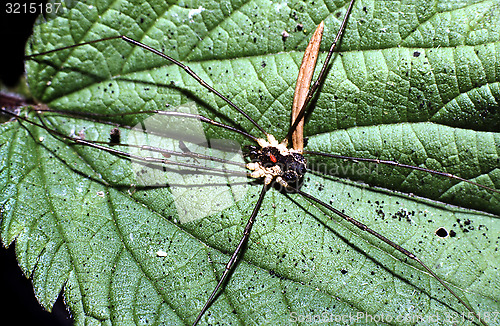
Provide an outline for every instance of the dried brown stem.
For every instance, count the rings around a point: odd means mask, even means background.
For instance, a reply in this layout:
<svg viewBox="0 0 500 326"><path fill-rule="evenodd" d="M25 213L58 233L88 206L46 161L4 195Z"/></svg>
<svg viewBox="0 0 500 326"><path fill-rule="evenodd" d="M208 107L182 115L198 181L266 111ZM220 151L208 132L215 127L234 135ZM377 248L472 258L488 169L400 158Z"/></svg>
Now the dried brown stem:
<svg viewBox="0 0 500 326"><path fill-rule="evenodd" d="M292 126L301 110L309 91L317 60L324 28L323 20L318 26L311 39L305 51L299 72L293 100L291 122ZM302 151L304 146L303 134L304 118L302 118L292 135L292 140L293 148L296 150Z"/></svg>

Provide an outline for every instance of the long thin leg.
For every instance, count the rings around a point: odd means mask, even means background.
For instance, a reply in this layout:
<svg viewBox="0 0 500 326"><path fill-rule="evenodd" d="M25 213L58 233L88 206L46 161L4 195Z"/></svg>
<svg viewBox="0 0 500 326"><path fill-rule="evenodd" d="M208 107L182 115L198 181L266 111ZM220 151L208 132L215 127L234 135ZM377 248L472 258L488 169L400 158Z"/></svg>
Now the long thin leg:
<svg viewBox="0 0 500 326"><path fill-rule="evenodd" d="M325 157L340 159L349 160L355 162L365 162L381 164L421 171L454 179L471 184L476 186L496 193L500 193L500 190L495 189L463 178L452 174L429 169L400 163L393 161L376 159L352 157L333 154L319 152L313 151L304 151L304 154L324 156Z"/></svg>
<svg viewBox="0 0 500 326"><path fill-rule="evenodd" d="M193 158L217 162L237 166L242 168L246 168L245 164L240 162L236 162L207 155L191 152L180 152L147 145L126 144L120 143L114 143L103 141L95 141L88 141L97 144L102 144L110 146L119 147L137 148L143 151L154 152L163 154L167 157L172 156L170 155L181 157ZM197 119L204 118L210 121L213 121L216 126L227 127L227 129L248 135L251 139L255 139L251 135L230 126L223 125L219 123L199 115L179 112L159 111L165 113L170 116L177 116ZM130 130L136 130L136 129L127 125L124 125L107 121L95 121L103 124L110 125ZM55 128L50 128L41 118L39 114L38 116L42 124L45 128L44 129L54 134ZM64 136L64 138L74 141L77 139L81 140L82 139L70 136ZM147 134L163 136L155 132L151 131ZM49 111L51 112L62 113L66 116L69 114L61 111ZM57 132L57 136L61 137L61 133ZM89 145L86 143L79 143L82 145ZM162 159L157 159L160 164ZM80 116L78 113L74 116ZM73 116L73 114L68 115ZM167 114L172 113L174 114Z"/></svg>
<svg viewBox="0 0 500 326"><path fill-rule="evenodd" d="M118 39L121 39L131 44L138 46L159 56L165 59L183 69L186 73L197 81L201 85L214 94L219 97L241 114L249 121L255 125L266 137L268 134L264 129L245 112L230 100L208 84L202 79L188 66L155 49L124 35L118 35L97 40L76 44L64 47L27 56L25 56L25 59L32 59L36 57L71 48L107 41Z"/></svg>
<svg viewBox="0 0 500 326"><path fill-rule="evenodd" d="M136 162L140 162L148 164L159 164L160 166L167 165L179 166L194 169L214 172L235 175L248 176L248 173L240 171L236 171L212 167L203 166L181 162L172 161L165 158L144 157L114 149L95 142L82 139L76 137L68 136L48 127L42 119L40 124L26 118L7 111L2 111L20 120L48 131L54 136L69 140L77 144L99 149L118 156L130 159ZM175 155L191 157L192 156L188 153L175 152ZM236 162L223 160L228 164ZM214 160L221 160L223 159L214 158ZM207 159L209 159L207 155Z"/></svg>
<svg viewBox="0 0 500 326"><path fill-rule="evenodd" d="M181 117L191 119L195 119L200 121L206 123L229 130L230 131L238 133L256 142L258 138L242 130L236 128L216 121L201 115L174 111L152 110L145 111L110 114L101 114L89 112L85 113L53 110L36 110L34 111L61 114L67 116L79 117L87 120L96 121L89 117L102 118L106 118L119 117L131 115L152 114L156 114L164 116ZM128 129L132 129L134 127L108 121L98 120L97 122Z"/></svg>
<svg viewBox="0 0 500 326"><path fill-rule="evenodd" d="M215 288L194 322L193 326L197 325L203 315L211 305L219 291L226 281L230 273L234 268L237 261L243 249L249 238L250 233L263 200L265 195L267 191L267 185L264 185L262 189L259 197L251 215L246 225L244 230L243 235L238 245L232 255L226 266L222 276Z"/></svg>
<svg viewBox="0 0 500 326"><path fill-rule="evenodd" d="M459 296L436 274L414 254L375 231L364 224L349 216L336 209L330 205L313 196L293 187L289 188L304 197L322 206L360 229L369 233L395 249L419 264L444 287L465 307L484 325L488 325L480 317L471 306L467 303Z"/></svg>
<svg viewBox="0 0 500 326"><path fill-rule="evenodd" d="M174 156L198 159L222 163L225 164L237 166L242 168L246 168L246 164L244 163L232 161L211 156L197 153L189 151L190 152L178 152L171 150L161 148L147 145L123 144L114 144L107 142L93 141L93 143L105 144L109 145L140 149L141 151L145 151L159 153L165 155L165 157Z"/></svg>
<svg viewBox="0 0 500 326"><path fill-rule="evenodd" d="M294 122L290 127L286 136L286 139L290 140L293 133L304 116L307 106L323 81L329 64L332 57L335 49L343 34L355 0L351 0L345 14L339 30L336 36L334 41L331 46L321 70L316 80L309 90L308 94L301 109Z"/></svg>

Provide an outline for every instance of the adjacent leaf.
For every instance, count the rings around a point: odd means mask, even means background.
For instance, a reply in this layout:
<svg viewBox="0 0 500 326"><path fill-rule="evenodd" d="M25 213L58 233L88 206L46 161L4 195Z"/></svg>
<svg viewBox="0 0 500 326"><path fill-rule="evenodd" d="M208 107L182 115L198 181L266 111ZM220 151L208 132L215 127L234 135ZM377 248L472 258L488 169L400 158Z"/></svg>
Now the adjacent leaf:
<svg viewBox="0 0 500 326"><path fill-rule="evenodd" d="M1 126L1 238L6 246L15 240L19 265L32 279L38 300L49 311L61 290L77 324L191 324L215 286L255 204L261 186L250 183L246 195L218 213L181 225L174 198L168 188L143 189L135 187L135 173L130 161L99 150L74 145L25 122L12 121ZM456 174L499 190L500 186L499 95L500 7L496 1L357 2L338 52L305 126L310 149L352 156L386 159ZM266 196L244 256L225 289L203 319L202 323L280 324L317 322L351 324L423 324L472 323L465 308L416 264L406 261L401 254L294 194L281 193L273 189ZM325 34L322 48L326 50L336 33L347 4L253 1L244 3L201 1L196 3L103 1L94 4L69 1L55 14L40 18L27 52L36 53L122 33L154 47L189 65L197 74L235 102L268 131L280 138L287 133L294 85L303 50L316 24L325 20ZM310 157L312 166L328 175L310 173L301 188L364 223L419 256L492 325L500 324L495 314L500 310L498 235L500 195L449 180L409 170L351 165ZM177 67L119 39L51 53L27 62L28 81L35 98L55 110L102 113L133 112L177 106L193 102L200 114L261 136L253 125ZM83 131L87 139L109 140L111 125L43 114L41 120L66 135ZM206 137L236 140L244 145L250 142L226 130L205 126ZM113 120L133 126L145 116L127 116ZM450 236L443 239L434 233L443 227Z"/></svg>

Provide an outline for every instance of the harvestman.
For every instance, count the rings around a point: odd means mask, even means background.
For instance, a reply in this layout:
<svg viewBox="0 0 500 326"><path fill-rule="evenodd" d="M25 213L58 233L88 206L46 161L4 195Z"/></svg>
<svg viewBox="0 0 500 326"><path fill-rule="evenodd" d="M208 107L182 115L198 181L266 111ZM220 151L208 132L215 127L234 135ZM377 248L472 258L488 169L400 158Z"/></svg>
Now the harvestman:
<svg viewBox="0 0 500 326"><path fill-rule="evenodd" d="M468 303L458 295L422 261L412 253L361 223L326 203L300 190L300 182L306 171L306 161L303 154L317 155L354 161L370 162L414 169L458 180L495 192L499 191L477 183L450 174L419 167L401 164L396 162L371 159L356 158L303 150L301 130L306 109L325 76L335 49L342 36L355 0L351 0L335 40L332 44L319 75L311 88L295 106L292 122L286 137L281 143L266 131L240 108L205 82L188 67L172 58L148 46L123 35L105 38L69 46L28 56L28 59L79 46L116 39L120 39L154 53L180 67L209 91L214 93L256 126L267 138L258 138L238 129L198 115L185 113L161 111L144 111L138 113L154 113L193 119L198 119L203 122L239 133L257 143L260 148L254 147L250 155L253 160L245 166L252 171L247 174L252 178L263 179L263 186L258 200L244 230L243 235L226 266L224 273L192 325L196 325L214 301L228 279L248 240L254 223L267 190L272 186L282 187L287 190L300 195L351 223L360 229L367 232L416 262L445 288L482 323L486 324ZM16 116L19 120L28 122L48 130L57 137L70 140L78 144L92 147L147 164L169 165L169 164L210 171L212 169L188 164L184 165L167 159L170 155L211 160L218 160L209 156L188 152L177 152L142 146L142 150L162 152L166 158L161 159L136 156L132 154L110 147L105 144L65 135L49 128L43 121L37 123L20 116ZM293 139L293 149L287 149L287 142ZM302 81L306 88L310 83L310 77ZM318 44L319 50L319 39L310 44ZM310 64L313 69L308 75L312 76L314 64ZM222 160L226 163L232 162ZM217 172L217 168L212 171Z"/></svg>

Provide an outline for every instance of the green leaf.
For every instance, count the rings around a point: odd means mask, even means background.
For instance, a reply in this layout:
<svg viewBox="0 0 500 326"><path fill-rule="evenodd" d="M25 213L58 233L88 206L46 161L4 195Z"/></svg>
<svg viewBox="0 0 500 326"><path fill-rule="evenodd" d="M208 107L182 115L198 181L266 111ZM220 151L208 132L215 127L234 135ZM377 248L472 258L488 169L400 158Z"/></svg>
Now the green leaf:
<svg viewBox="0 0 500 326"><path fill-rule="evenodd" d="M75 145L18 119L0 126L1 191L1 239L5 246L15 241L18 261L25 274L31 276L38 301L49 311L61 290L77 324L192 324L223 272L257 200L261 186L251 183L242 198L225 199L224 209L198 220L180 224L175 194L166 187L137 187L136 168L129 160L92 148ZM307 149L359 157L384 159L450 173L500 190L500 112L499 107L500 7L496 1L449 1L371 2L357 1L341 44L306 123ZM276 324L323 322L347 324L429 324L478 323L436 280L395 250L295 194L288 194L272 189L266 195L242 260L225 288L202 320L202 324ZM326 52L338 29L348 3L314 2L151 2L101 1L93 4L69 1L53 13L39 19L27 53L38 53L82 42L124 34L160 50L190 66L194 72L241 107L264 128L281 140L287 131L294 86L303 51L314 28L323 19L326 27L322 48ZM499 324L500 292L498 240L500 205L500 194L434 175L407 169L346 163L318 157L307 157L314 168L329 174L309 173L302 189L362 222L417 255L493 326ZM35 97L52 109L88 113L125 113L193 105L202 115L262 136L250 122L201 86L178 67L120 39L50 53L27 61L28 84ZM41 114L44 123L66 135L83 133L88 140L107 140L113 126L82 119ZM234 140L243 145L252 143L224 129L204 126L207 137ZM147 117L134 115L110 119L133 126ZM441 238L434 233L442 227L452 236ZM125 142L129 129L122 128ZM28 118L40 122L33 113Z"/></svg>

